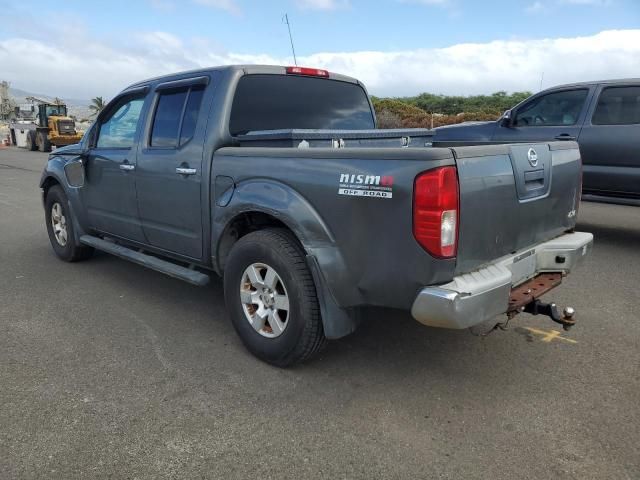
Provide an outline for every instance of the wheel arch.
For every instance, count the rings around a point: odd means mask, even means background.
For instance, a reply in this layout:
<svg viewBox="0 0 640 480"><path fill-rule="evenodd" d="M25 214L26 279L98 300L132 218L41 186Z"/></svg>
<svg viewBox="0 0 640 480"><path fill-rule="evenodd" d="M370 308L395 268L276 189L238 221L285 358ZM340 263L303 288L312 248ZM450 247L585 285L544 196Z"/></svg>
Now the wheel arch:
<svg viewBox="0 0 640 480"><path fill-rule="evenodd" d="M70 161L66 157L51 154L48 159L44 170L41 177L39 185L42 190L47 190L56 183L62 187L68 197L72 197L71 188L67 181L65 170L65 165Z"/></svg>
<svg viewBox="0 0 640 480"><path fill-rule="evenodd" d="M61 187L61 183L58 178L53 175L48 175L43 177L40 183L40 187L43 191L43 198L45 198L47 193L51 187L55 186L56 185L60 185Z"/></svg>
<svg viewBox="0 0 640 480"><path fill-rule="evenodd" d="M214 266L218 273L223 274L225 265L230 251L238 240L252 232L268 228L279 228L287 231L296 241L305 253L307 253L302 242L293 230L283 221L270 213L257 209L253 210L249 210L238 213L227 222L219 237L213 252L215 261Z"/></svg>
<svg viewBox="0 0 640 480"><path fill-rule="evenodd" d="M327 278L331 279L335 272L335 267L341 268L345 265L340 259L340 252L334 247L332 236L330 247L322 246L315 248L313 244L308 244L308 237L300 236L300 230L293 228L289 223L290 217L281 215L276 215L264 209L254 208L241 211L232 216L224 226L213 249L213 267L219 275L223 276L226 260L232 248L239 239L251 232L267 228L277 228L286 230L299 245L306 257L307 264L312 274L317 291L324 331L327 338L333 339L343 337L353 332L361 321L359 309L340 307L333 293L333 289ZM332 273L327 277L321 264L325 264ZM328 265L324 262L329 258ZM325 243L329 240L327 236Z"/></svg>
<svg viewBox="0 0 640 480"><path fill-rule="evenodd" d="M292 234L307 254L317 247L332 247L335 243L335 239L329 228L319 213L302 194L284 183L271 179L250 179L233 185L230 191L216 193L216 204L212 226L212 254L213 266L221 273L224 269L224 261L233 244L229 245L230 234L238 233L237 226L248 221L251 228L247 231L241 229L240 233L245 234L263 226L273 226L285 228Z"/></svg>
<svg viewBox="0 0 640 480"><path fill-rule="evenodd" d="M79 188L69 186L64 171L65 161L58 157L51 157L40 180L39 186L42 190L42 197L43 207L45 206L47 194L50 189L55 186L59 186L63 191L67 198L68 203L72 220L74 224L74 234L78 237L86 233L86 229L82 226L86 225L86 217L79 198Z"/></svg>

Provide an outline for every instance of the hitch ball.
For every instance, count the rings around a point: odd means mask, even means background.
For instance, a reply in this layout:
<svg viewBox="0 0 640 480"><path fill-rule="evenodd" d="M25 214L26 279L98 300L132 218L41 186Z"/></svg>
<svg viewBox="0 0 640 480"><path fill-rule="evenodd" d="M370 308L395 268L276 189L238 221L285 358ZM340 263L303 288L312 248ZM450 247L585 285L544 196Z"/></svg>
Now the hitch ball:
<svg viewBox="0 0 640 480"><path fill-rule="evenodd" d="M575 314L575 309L571 307L565 307L563 311L563 315L565 319L572 319Z"/></svg>

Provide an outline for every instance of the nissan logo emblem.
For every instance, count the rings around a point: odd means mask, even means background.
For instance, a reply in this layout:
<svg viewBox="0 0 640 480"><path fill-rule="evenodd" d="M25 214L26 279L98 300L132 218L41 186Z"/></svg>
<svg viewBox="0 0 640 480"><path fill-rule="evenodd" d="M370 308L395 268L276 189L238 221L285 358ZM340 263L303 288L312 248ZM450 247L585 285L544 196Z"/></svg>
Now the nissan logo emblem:
<svg viewBox="0 0 640 480"><path fill-rule="evenodd" d="M538 164L538 156L536 151L532 148L531 147L528 151L527 155L529 163L532 167L536 167Z"/></svg>

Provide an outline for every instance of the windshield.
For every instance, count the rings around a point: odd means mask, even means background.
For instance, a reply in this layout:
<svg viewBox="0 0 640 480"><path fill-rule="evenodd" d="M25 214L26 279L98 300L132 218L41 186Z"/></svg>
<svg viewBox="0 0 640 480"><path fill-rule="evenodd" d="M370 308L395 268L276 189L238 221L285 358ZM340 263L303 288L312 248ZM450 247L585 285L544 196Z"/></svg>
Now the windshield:
<svg viewBox="0 0 640 480"><path fill-rule="evenodd" d="M47 116L65 116L67 115L67 111L66 106L62 105L47 105L46 108L46 112Z"/></svg>
<svg viewBox="0 0 640 480"><path fill-rule="evenodd" d="M361 86L347 82L302 76L264 75L246 75L240 79L235 93L230 120L230 133L236 135L258 130L297 129L353 129L358 130L375 128L374 119L366 93Z"/></svg>

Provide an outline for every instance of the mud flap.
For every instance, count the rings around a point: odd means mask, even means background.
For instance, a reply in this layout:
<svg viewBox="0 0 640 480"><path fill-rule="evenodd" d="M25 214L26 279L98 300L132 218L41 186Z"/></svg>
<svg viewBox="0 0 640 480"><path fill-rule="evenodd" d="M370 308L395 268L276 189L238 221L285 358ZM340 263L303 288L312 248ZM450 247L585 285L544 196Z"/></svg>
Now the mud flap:
<svg viewBox="0 0 640 480"><path fill-rule="evenodd" d="M307 263L312 273L320 306L324 332L325 336L330 339L337 339L348 335L354 332L361 321L360 309L344 309L339 307L326 285L316 258L311 255L306 255Z"/></svg>

